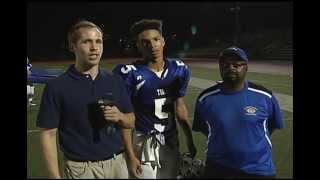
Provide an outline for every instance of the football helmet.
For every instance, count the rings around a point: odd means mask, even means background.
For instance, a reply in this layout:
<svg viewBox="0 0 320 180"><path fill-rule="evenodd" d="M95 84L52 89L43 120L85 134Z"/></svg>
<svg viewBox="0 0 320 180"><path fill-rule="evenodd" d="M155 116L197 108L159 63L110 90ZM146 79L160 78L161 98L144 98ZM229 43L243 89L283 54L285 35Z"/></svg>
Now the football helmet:
<svg viewBox="0 0 320 180"><path fill-rule="evenodd" d="M179 179L188 178L200 178L203 174L205 168L205 164L202 160L193 158L191 158L190 153L183 153L181 156L180 162L179 173L177 178Z"/></svg>

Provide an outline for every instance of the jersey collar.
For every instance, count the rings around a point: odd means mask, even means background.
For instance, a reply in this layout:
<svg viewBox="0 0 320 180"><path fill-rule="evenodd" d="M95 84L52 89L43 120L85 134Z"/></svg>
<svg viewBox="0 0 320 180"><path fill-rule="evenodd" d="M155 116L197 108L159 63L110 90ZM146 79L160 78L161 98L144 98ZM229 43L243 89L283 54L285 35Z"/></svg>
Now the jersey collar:
<svg viewBox="0 0 320 180"><path fill-rule="evenodd" d="M240 90L239 91L227 92L223 89L223 83L220 84L220 88L222 93L227 94L236 94L241 93L247 90L248 88L248 83L246 79L244 82L244 87Z"/></svg>

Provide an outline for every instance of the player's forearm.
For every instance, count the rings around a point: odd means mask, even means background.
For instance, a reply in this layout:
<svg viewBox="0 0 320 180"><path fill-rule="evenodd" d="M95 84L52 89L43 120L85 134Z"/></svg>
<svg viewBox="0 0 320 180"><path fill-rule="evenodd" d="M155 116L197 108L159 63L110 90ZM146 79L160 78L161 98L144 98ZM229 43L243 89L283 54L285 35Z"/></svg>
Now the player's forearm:
<svg viewBox="0 0 320 180"><path fill-rule="evenodd" d="M117 122L119 123L121 127L129 129L133 129L135 124L135 118L134 113L122 113L122 115L119 121Z"/></svg>
<svg viewBox="0 0 320 180"><path fill-rule="evenodd" d="M185 116L181 117L181 116L179 117L178 115L178 121L182 129L184 134L185 134L188 147L189 147L194 145L192 135L191 127L186 117Z"/></svg>
<svg viewBox="0 0 320 180"><path fill-rule="evenodd" d="M49 178L61 178L59 171L58 158L57 154L56 135L56 129L51 129L49 130L42 130L40 136L40 142L43 155L43 156L45 160L48 171Z"/></svg>
<svg viewBox="0 0 320 180"><path fill-rule="evenodd" d="M192 135L191 126L189 123L188 118L188 112L185 104L182 98L179 98L177 102L176 110L178 121L186 137L188 147L194 146Z"/></svg>
<svg viewBox="0 0 320 180"><path fill-rule="evenodd" d="M188 147L193 145L194 144L193 141L191 128L187 120L180 120L179 123L180 121L180 125L186 137L186 139Z"/></svg>

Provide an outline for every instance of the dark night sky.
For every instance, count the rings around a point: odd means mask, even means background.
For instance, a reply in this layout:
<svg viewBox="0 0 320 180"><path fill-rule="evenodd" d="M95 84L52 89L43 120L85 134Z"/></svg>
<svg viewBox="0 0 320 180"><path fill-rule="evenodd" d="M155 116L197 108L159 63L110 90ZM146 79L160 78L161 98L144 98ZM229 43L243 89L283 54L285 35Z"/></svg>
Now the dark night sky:
<svg viewBox="0 0 320 180"><path fill-rule="evenodd" d="M105 42L105 46L112 48L118 41L120 37L127 36L130 25L135 21L144 18L161 18L164 22L164 29L166 37L175 32L183 39L190 33L190 28L193 24L197 26L198 33L205 37L215 34L219 34L224 33L232 35L234 24L234 14L230 12L230 7L234 6L234 2L215 2L201 1L199 2L29 2L27 5L27 51L29 56L37 56L41 54L47 54L60 52L64 45L68 28L77 18L85 18L94 22L102 27L109 40ZM255 31L260 29L285 28L292 27L293 15L293 8L292 2L240 2L240 15L241 31Z"/></svg>

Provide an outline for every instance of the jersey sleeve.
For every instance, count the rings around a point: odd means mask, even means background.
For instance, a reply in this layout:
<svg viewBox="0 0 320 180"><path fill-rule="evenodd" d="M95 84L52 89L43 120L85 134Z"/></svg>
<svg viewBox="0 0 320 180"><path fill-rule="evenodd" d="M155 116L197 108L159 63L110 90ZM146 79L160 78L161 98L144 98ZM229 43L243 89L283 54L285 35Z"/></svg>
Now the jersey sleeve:
<svg viewBox="0 0 320 180"><path fill-rule="evenodd" d="M178 92L177 96L180 97L182 97L186 95L188 84L190 80L191 73L188 67L181 61L176 61L178 65L179 73L179 77L177 85L178 87Z"/></svg>
<svg viewBox="0 0 320 180"><path fill-rule="evenodd" d="M27 66L27 70L31 72L32 70L32 64L28 63Z"/></svg>
<svg viewBox="0 0 320 180"><path fill-rule="evenodd" d="M195 131L201 132L207 136L209 133L208 127L203 116L205 116L205 112L202 110L205 108L202 108L202 102L201 102L198 100L197 100L195 108L194 117L193 121L192 130Z"/></svg>
<svg viewBox="0 0 320 180"><path fill-rule="evenodd" d="M111 71L115 74L117 74L121 76L123 80L124 78L124 81L127 77L129 73L129 72L126 67L126 65L120 64L119 64Z"/></svg>
<svg viewBox="0 0 320 180"><path fill-rule="evenodd" d="M278 102L275 96L273 95L272 94L271 102L270 117L269 115L268 128L269 132L271 132L275 129L282 129L284 127L282 115L280 107Z"/></svg>
<svg viewBox="0 0 320 180"><path fill-rule="evenodd" d="M134 65L127 65L119 64L111 71L115 74L121 75L120 76L124 81L124 83L126 87L129 97L132 97L134 93L135 89L134 90L135 84L135 80L134 76L133 71L137 70L136 69Z"/></svg>
<svg viewBox="0 0 320 180"><path fill-rule="evenodd" d="M60 104L58 98L58 94L56 90L54 89L54 85L50 83L47 83L45 87L42 95L40 107L37 118L37 122L36 123L37 127L44 128L58 128L59 124L60 112Z"/></svg>
<svg viewBox="0 0 320 180"><path fill-rule="evenodd" d="M125 84L123 80L120 76L116 75L117 82L119 86L118 90L119 90L118 98L119 106L119 110L124 113L128 113L133 112L133 109L131 101L127 91L126 88Z"/></svg>

